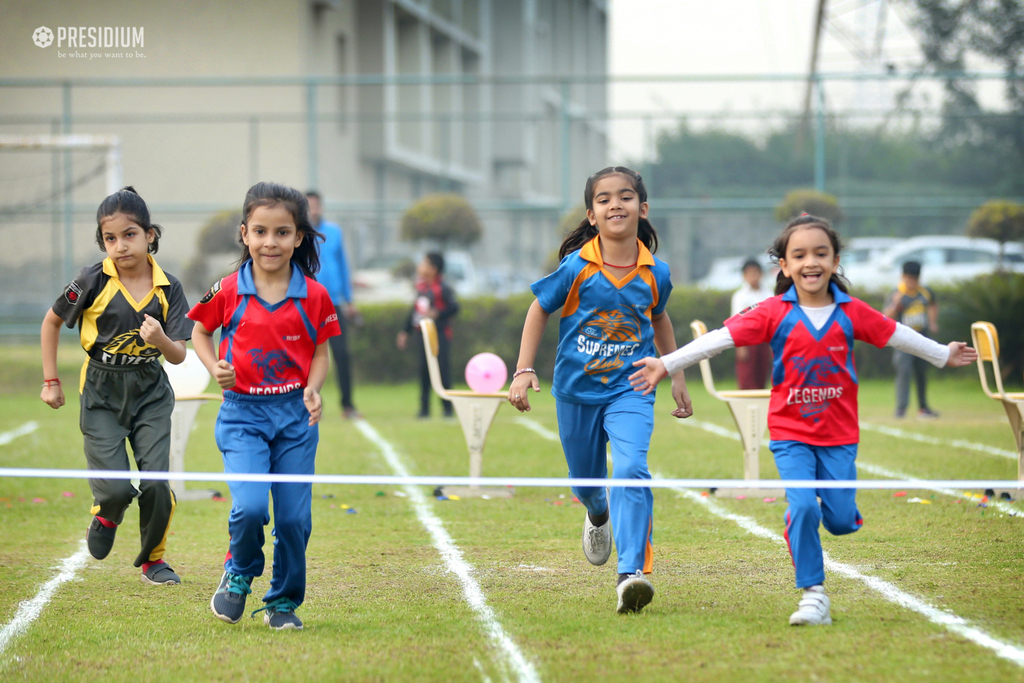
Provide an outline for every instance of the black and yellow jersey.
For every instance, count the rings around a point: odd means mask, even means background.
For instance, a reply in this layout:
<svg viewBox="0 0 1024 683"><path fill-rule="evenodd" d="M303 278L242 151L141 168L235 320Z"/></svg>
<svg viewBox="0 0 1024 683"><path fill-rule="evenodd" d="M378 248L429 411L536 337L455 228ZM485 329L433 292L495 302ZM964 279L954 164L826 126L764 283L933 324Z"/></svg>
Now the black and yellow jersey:
<svg viewBox="0 0 1024 683"><path fill-rule="evenodd" d="M148 344L140 337L140 328L147 314L161 322L165 332L172 341L190 340L193 324L187 317L189 307L180 282L173 276L164 273L152 256L147 256L152 267L153 289L140 301L136 301L120 281L113 261L109 258L83 269L76 279L67 286L52 307L53 312L62 319L69 328L79 327L81 344L92 360L105 364L123 366L156 361L161 353L154 345Z"/></svg>

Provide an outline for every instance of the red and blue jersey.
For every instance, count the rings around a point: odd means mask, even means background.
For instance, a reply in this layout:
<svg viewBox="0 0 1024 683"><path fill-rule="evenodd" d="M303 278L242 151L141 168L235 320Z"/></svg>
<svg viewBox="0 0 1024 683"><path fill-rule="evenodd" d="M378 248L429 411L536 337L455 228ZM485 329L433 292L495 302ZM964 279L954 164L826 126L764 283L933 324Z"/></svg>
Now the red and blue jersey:
<svg viewBox="0 0 1024 683"><path fill-rule="evenodd" d="M317 346L341 332L334 306L325 288L293 265L286 298L272 306L258 296L252 276L252 264L249 260L236 272L215 283L203 298L188 314L189 318L200 323L210 332L222 327L218 357L234 365L237 382L231 391L252 395L279 394L301 389L306 386L313 357Z"/></svg>
<svg viewBox="0 0 1024 683"><path fill-rule="evenodd" d="M792 287L784 294L770 298L728 319L725 323L737 347L770 342L773 354L772 385L768 422L771 439L777 441L797 441L818 446L848 445L859 442L857 393L858 381L854 360L853 343L855 339L865 341L877 347L884 347L895 331L895 322L860 300L851 297L830 283L835 309L821 329L816 329L798 304L796 289Z"/></svg>
<svg viewBox="0 0 1024 683"><path fill-rule="evenodd" d="M633 392L628 380L634 360L654 355L652 318L664 311L672 288L668 265L659 260L638 240L639 256L635 269L619 279L604 268L598 236L578 250L564 257L556 271L530 286L542 309L549 314L562 308L552 392L557 399L573 403L600 405Z"/></svg>

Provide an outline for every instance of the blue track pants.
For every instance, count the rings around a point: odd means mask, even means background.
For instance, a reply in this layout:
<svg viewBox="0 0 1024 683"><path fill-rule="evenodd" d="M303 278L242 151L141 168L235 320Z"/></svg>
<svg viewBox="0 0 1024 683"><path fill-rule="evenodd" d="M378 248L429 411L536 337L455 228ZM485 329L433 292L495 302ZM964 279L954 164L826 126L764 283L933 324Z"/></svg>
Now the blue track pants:
<svg viewBox="0 0 1024 683"><path fill-rule="evenodd" d="M311 531L311 483L273 483L231 482L229 486L233 501L229 519L230 546L224 567L227 572L249 577L262 576L264 569L264 527L270 522L268 492L273 499L275 536L272 578L264 603L284 596L300 606L304 599L306 580L305 551ZM217 445L222 452L225 473L314 474L315 455L319 437L317 425L308 426L309 415L303 402L303 391L294 391L286 394L266 396L234 395L228 391L218 416L215 430Z"/></svg>
<svg viewBox="0 0 1024 683"><path fill-rule="evenodd" d="M825 580L823 554L819 531L821 522L832 535L850 534L861 528L863 520L856 506L855 489L794 489L786 488L788 507L785 514L785 535L795 569L797 587L802 588L822 584ZM769 445L781 478L796 480L855 480L857 476L855 461L857 454L857 444L834 446L814 446L794 441L771 441Z"/></svg>
<svg viewBox="0 0 1024 683"><path fill-rule="evenodd" d="M607 478L607 445L611 445L613 479L650 479L647 457L653 426L653 401L639 394L630 394L603 405L585 405L556 400L559 433L571 478ZM612 487L608 502L605 487L574 487L572 491L589 512L599 516L610 508L612 528L618 560L618 572L632 574L639 570L651 573L653 558L652 533L653 496L650 488Z"/></svg>

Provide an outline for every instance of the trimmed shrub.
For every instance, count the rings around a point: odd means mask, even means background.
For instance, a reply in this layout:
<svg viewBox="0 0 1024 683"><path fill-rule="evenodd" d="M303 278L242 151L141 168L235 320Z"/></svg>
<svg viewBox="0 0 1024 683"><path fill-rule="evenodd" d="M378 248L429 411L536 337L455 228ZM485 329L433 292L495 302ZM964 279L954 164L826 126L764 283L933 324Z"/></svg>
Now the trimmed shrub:
<svg viewBox="0 0 1024 683"><path fill-rule="evenodd" d="M424 196L412 205L403 215L401 223L401 237L405 240L433 240L444 246L451 244L467 246L479 240L482 230L480 219L468 201L459 194L433 194Z"/></svg>
<svg viewBox="0 0 1024 683"><path fill-rule="evenodd" d="M834 195L810 189L797 189L788 193L780 204L775 207L774 216L779 223L786 223L805 212L811 215L827 219L834 224L839 223L843 218L837 199Z"/></svg>

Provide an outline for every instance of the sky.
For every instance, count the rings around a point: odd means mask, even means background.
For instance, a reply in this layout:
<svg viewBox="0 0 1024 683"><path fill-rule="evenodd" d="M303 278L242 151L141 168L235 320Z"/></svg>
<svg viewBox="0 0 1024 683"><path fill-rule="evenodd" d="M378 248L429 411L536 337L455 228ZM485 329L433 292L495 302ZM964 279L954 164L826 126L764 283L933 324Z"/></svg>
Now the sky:
<svg viewBox="0 0 1024 683"><path fill-rule="evenodd" d="M610 0L608 26L610 47L609 70L612 75L734 74L808 74L817 0ZM764 82L692 83L615 83L609 89L609 106L620 118L611 126L611 154L633 160L652 156L655 132L666 127L674 127L680 113L687 112L694 127L716 123L757 131L765 128L749 114L781 109L797 111L803 106L806 85L801 82L768 81ZM907 26L908 11L897 3L880 0L831 0L828 4L828 22L820 49L819 72L848 73L869 70L879 73L890 63L902 72L921 62L916 40ZM846 83L829 86L827 92L829 108L860 107L879 110L891 105L894 94L903 84L868 82L857 85ZM884 17L883 41L877 40L880 17ZM652 117L648 124L635 116L640 112Z"/></svg>

